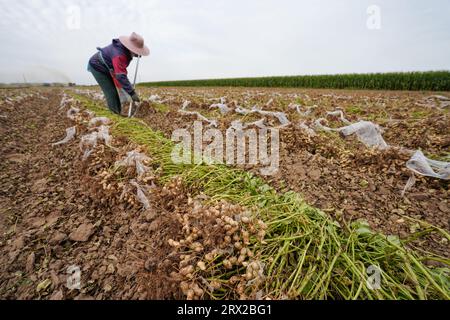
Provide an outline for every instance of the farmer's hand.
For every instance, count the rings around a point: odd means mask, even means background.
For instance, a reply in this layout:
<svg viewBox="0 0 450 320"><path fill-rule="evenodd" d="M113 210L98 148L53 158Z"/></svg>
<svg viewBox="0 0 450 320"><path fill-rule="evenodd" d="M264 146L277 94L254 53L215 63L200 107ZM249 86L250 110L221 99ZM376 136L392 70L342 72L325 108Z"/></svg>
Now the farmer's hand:
<svg viewBox="0 0 450 320"><path fill-rule="evenodd" d="M134 102L138 102L139 104L140 100L140 99L136 92L131 96L131 97Z"/></svg>

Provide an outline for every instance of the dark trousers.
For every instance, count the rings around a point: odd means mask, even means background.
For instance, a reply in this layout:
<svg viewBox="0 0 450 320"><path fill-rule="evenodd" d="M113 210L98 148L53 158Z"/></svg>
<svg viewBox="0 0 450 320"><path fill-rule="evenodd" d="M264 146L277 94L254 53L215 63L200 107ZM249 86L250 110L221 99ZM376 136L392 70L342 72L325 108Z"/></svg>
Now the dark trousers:
<svg viewBox="0 0 450 320"><path fill-rule="evenodd" d="M111 76L95 70L90 66L89 70L93 75L103 92L105 96L109 110L117 114L121 114L121 102L115 85Z"/></svg>

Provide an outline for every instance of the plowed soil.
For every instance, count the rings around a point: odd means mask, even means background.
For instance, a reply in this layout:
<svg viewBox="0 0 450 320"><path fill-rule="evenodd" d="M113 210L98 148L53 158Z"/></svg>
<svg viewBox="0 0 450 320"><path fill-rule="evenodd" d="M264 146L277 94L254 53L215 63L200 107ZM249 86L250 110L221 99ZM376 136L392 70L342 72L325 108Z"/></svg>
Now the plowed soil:
<svg viewBox="0 0 450 320"><path fill-rule="evenodd" d="M182 229L172 218L165 208L168 201L163 197L151 198L153 207L144 212L139 205L125 203L119 200L120 193L104 190L98 176L102 169L110 166L132 148L125 139L114 139L114 146L117 150L101 147L84 163L81 159L81 153L75 140L66 145L52 147L51 143L61 140L65 134L65 129L74 125L59 108L61 97L60 92L46 91L39 97L31 97L12 104L4 104L1 109L0 150L1 157L0 208L0 299L159 299L180 298L179 285L169 276L173 265L167 257L170 252L167 240ZM66 288L69 266L79 266L81 273L81 290ZM78 136L87 130L78 126ZM8 91L7 95L14 95L19 93ZM155 186L155 195L160 191Z"/></svg>
<svg viewBox="0 0 450 320"><path fill-rule="evenodd" d="M255 121L262 117L248 116L244 117L234 114L221 115L217 109L213 110L209 107L223 96L229 107L242 106L248 109L255 105L266 111L284 111L292 123L281 131L280 169L274 177L264 177L280 190L293 190L303 195L307 202L329 213L339 221L347 223L360 219L367 220L373 229L389 235L396 235L405 240L413 233L421 230L418 223L405 217L422 220L449 231L450 223L449 185L448 180L420 177L412 189L402 197L402 192L411 174L405 166L411 155L403 150L414 151L420 149L428 156L447 161L450 153L450 118L448 109L440 108L438 103L428 98L437 93L328 90L261 89L185 88L157 88L145 90L147 96L159 95L166 108L162 110L158 103L144 103L138 116L144 119L150 126L163 132L169 139L173 130L180 128L190 128L196 117L183 115L178 112L185 100L192 101L187 110L197 111L211 119L218 119L220 128L224 131L230 126L232 120L240 119L245 122ZM334 133L316 132L316 136L310 136L299 125L302 121L312 129L315 119L326 117L326 111L342 110L349 121L353 123L362 120L372 121L382 126L384 140L393 148L382 151L367 148L354 137L344 138ZM430 236L414 245L448 257L450 253L450 244L443 238ZM289 107L291 103L300 104L303 112L314 106L310 115L301 116ZM336 119L328 118L332 127L344 126ZM275 119L268 119L273 126L279 125ZM259 173L257 169L250 167L243 168Z"/></svg>
<svg viewBox="0 0 450 320"><path fill-rule="evenodd" d="M178 280L170 275L176 270L178 261L167 243L182 233L182 226L173 216L173 211L188 212L192 210L186 195L179 191L176 210L173 204L174 196L164 192L156 177L150 177L154 187L150 197L151 209L143 210L134 197L125 202L117 189L106 186L102 173L128 152L139 148L123 137L114 137L112 148L102 145L84 162L77 140L53 148L51 144L64 138L66 128L77 126L77 138L89 130L67 118L66 111L60 109L61 91L56 89L46 90L29 90L27 97L15 90L0 90L0 299L159 299L182 298ZM320 133L312 137L297 125L301 122L311 126L314 120L337 108L342 109L351 123L361 119L377 122L385 129L383 136L388 144L413 150L421 149L429 156L439 159L449 154L450 124L448 110L423 102L431 93L302 90L229 89L142 89L143 97L159 94L164 103L144 102L137 116L170 138L173 130L191 127L195 117L181 115L178 111L185 99L193 102L190 108L219 121L220 129L225 130L237 115L223 115L208 107L223 96L231 106L239 105L250 108L256 103L265 110L285 111L292 124L281 131L281 152L280 171L273 177L263 177L280 191L293 190L299 192L310 204L322 209L343 224L363 218L377 231L405 239L422 227L408 218L423 220L450 232L450 210L448 181L421 177L404 198L401 194L410 174L405 164L410 156L397 148L381 151L369 149L352 137L344 139L334 133ZM450 257L449 243L440 237L427 236L411 245L445 256ZM68 268L72 266L80 266L82 290L67 289ZM301 117L287 106L294 101L305 107L316 106L310 115ZM331 119L330 126L339 126L338 122ZM258 168L243 167L256 173Z"/></svg>

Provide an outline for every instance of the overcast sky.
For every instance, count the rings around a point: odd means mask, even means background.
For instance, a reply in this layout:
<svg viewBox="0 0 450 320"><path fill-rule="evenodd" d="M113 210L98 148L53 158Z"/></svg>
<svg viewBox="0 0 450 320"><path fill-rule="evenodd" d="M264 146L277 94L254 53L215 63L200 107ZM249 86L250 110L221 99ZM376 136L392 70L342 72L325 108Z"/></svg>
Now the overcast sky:
<svg viewBox="0 0 450 320"><path fill-rule="evenodd" d="M23 81L23 75L30 81L72 81L86 84L93 83L93 78L86 70L87 62L98 46L106 46L115 38L135 31L143 35L151 51L151 56L142 60L138 81L280 75L431 70L450 70L450 1L445 0L263 0L29 0L0 0L0 37L1 43L0 82ZM130 75L134 74L134 62L129 68Z"/></svg>

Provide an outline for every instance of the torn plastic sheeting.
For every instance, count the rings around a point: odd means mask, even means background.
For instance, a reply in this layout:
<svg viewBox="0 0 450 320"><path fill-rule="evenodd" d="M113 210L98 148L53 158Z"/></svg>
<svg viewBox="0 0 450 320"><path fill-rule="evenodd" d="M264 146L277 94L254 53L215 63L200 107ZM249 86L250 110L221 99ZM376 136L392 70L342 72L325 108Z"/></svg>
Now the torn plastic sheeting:
<svg viewBox="0 0 450 320"><path fill-rule="evenodd" d="M57 146L63 144L65 144L69 142L75 137L76 133L76 128L75 126L66 129L66 137L62 140L58 142L52 144L52 146Z"/></svg>
<svg viewBox="0 0 450 320"><path fill-rule="evenodd" d="M314 125L315 129L317 130L330 132L331 131L339 131L339 129L331 128L321 123L328 120L321 118L320 118L315 120Z"/></svg>
<svg viewBox="0 0 450 320"><path fill-rule="evenodd" d="M424 100L431 101L438 100L441 104L446 102L450 102L450 98L445 96L437 95L433 95L435 96L430 96Z"/></svg>
<svg viewBox="0 0 450 320"><path fill-rule="evenodd" d="M450 101L450 98L445 96L439 95L433 95L427 98L428 99L436 99L442 101Z"/></svg>
<svg viewBox="0 0 450 320"><path fill-rule="evenodd" d="M413 155L410 159L406 164L407 168L415 173L419 174L419 175L431 177L440 179L449 180L450 178L450 163L441 161L432 160L426 157L425 156L422 151L418 150Z"/></svg>
<svg viewBox="0 0 450 320"><path fill-rule="evenodd" d="M255 110L255 112L257 112L260 114L265 116L266 115L272 116L277 118L281 125L280 127L284 127L289 125L290 123L290 122L287 117L287 115L283 112L275 112L259 110Z"/></svg>
<svg viewBox="0 0 450 320"><path fill-rule="evenodd" d="M183 102L182 108L179 110L185 110L191 103L190 101L186 100Z"/></svg>
<svg viewBox="0 0 450 320"><path fill-rule="evenodd" d="M112 138L109 134L109 127L105 126L100 126L96 132L93 132L82 137L80 143L80 147L81 151L84 151L83 158L83 160L86 160L94 150L99 140L104 142L108 147L109 145L110 147Z"/></svg>
<svg viewBox="0 0 450 320"><path fill-rule="evenodd" d="M103 93L96 93L96 92L92 94L92 97L96 100L103 100L105 97Z"/></svg>
<svg viewBox="0 0 450 320"><path fill-rule="evenodd" d="M84 151L83 158L82 156L83 161L87 159L93 151L97 144L98 136L97 137L98 132L93 132L82 137L80 143L80 151Z"/></svg>
<svg viewBox="0 0 450 320"><path fill-rule="evenodd" d="M440 103L440 105L441 103L440 108L446 108L450 106L450 101L441 101Z"/></svg>
<svg viewBox="0 0 450 320"><path fill-rule="evenodd" d="M450 105L450 98L445 96L439 95L433 95L423 99L422 102L416 102L415 104L422 107L435 107L443 109L449 107Z"/></svg>
<svg viewBox="0 0 450 320"><path fill-rule="evenodd" d="M140 177L150 170L149 169L149 168L142 163L150 160L150 158L145 155L134 150L127 153L127 156L122 160L116 162L115 165L118 166L135 167L138 177Z"/></svg>
<svg viewBox="0 0 450 320"><path fill-rule="evenodd" d="M411 172L411 175L406 184L401 194L402 197L404 197L405 193L411 189L414 185L416 181L416 180L415 176L413 172Z"/></svg>
<svg viewBox="0 0 450 320"><path fill-rule="evenodd" d="M136 187L137 191L137 197L139 201L143 206L145 210L148 210L150 208L150 204L142 188L135 180L131 180L130 183L132 186Z"/></svg>
<svg viewBox="0 0 450 320"><path fill-rule="evenodd" d="M247 115L253 112L253 111L239 106L235 108L235 112L239 114L246 115Z"/></svg>
<svg viewBox="0 0 450 320"><path fill-rule="evenodd" d="M334 110L336 111L331 111L326 114L328 116L332 116L337 117L345 124L349 126L351 123L346 119L342 110ZM327 120L323 118L320 118L315 121L315 123L316 127L320 130L327 131L339 131L345 127L335 129L325 126L321 123L324 121L328 121Z"/></svg>
<svg viewBox="0 0 450 320"><path fill-rule="evenodd" d="M287 116L284 112L280 112L266 111L260 109L256 106L255 106L250 110L239 106L235 108L235 112L239 114L247 115L253 113L259 113L260 115L267 116L272 116L277 118L281 125L280 128L286 126L290 124L290 122L287 117Z"/></svg>
<svg viewBox="0 0 450 320"><path fill-rule="evenodd" d="M103 140L106 145L109 146L111 145L112 138L109 134L109 127L103 125L98 128L98 135L99 139Z"/></svg>
<svg viewBox="0 0 450 320"><path fill-rule="evenodd" d="M67 112L67 114L66 114L69 119L74 120L75 120L76 115L80 112L80 109L75 107L71 107Z"/></svg>
<svg viewBox="0 0 450 320"><path fill-rule="evenodd" d="M74 99L73 98L69 98L67 94L64 94L61 100L60 105L60 109L61 109L67 106L68 103L74 102Z"/></svg>
<svg viewBox="0 0 450 320"><path fill-rule="evenodd" d="M105 117L95 117L97 118L92 118L89 122L89 126L92 126L107 125L111 123L111 120L109 118Z"/></svg>
<svg viewBox="0 0 450 320"><path fill-rule="evenodd" d="M225 104L226 102L226 97L222 97L218 98L210 98L206 100L209 101L221 101L218 103L222 104Z"/></svg>
<svg viewBox="0 0 450 320"><path fill-rule="evenodd" d="M273 103L274 99L272 97L265 105L265 106L269 106Z"/></svg>
<svg viewBox="0 0 450 320"><path fill-rule="evenodd" d="M218 104L212 104L210 107L210 109L216 108L220 108L219 109L221 113L222 114L226 114L232 110L225 104L221 103L216 103Z"/></svg>
<svg viewBox="0 0 450 320"><path fill-rule="evenodd" d="M447 96L437 95L433 95L435 96L431 96L426 100L431 101L433 101L433 103L436 99L439 103L439 108L443 108L442 109L446 108L450 106L450 98L446 97Z"/></svg>
<svg viewBox="0 0 450 320"><path fill-rule="evenodd" d="M231 123L231 127L236 130L240 130L245 129L251 126L256 126L263 129L267 128L267 127L264 122L265 119L261 119L259 120L254 122L248 123L243 123L239 120L236 120Z"/></svg>
<svg viewBox="0 0 450 320"><path fill-rule="evenodd" d="M377 125L371 122L367 121L361 121L350 125L345 127L337 128L331 128L323 125L322 122L327 120L326 119L320 118L315 121L315 128L319 130L325 131L329 131L340 132L345 136L356 134L359 140L367 146L370 147L377 147L381 149L385 149L389 147L381 135L381 128Z"/></svg>
<svg viewBox="0 0 450 320"><path fill-rule="evenodd" d="M302 116L308 116L312 113L313 109L317 108L317 106L316 105L308 107L305 112L301 111L302 106L300 104L296 104L292 103L288 106L290 110L291 109L295 109L299 115L300 114Z"/></svg>
<svg viewBox="0 0 450 320"><path fill-rule="evenodd" d="M86 92L87 95L93 99L97 101L103 100L105 98L103 93L99 93L94 91L95 92L91 91Z"/></svg>
<svg viewBox="0 0 450 320"><path fill-rule="evenodd" d="M342 110L335 110L337 111L327 112L327 115L332 116L339 117L339 118L343 123L347 125L351 125L351 122L346 119L344 115Z"/></svg>
<svg viewBox="0 0 450 320"><path fill-rule="evenodd" d="M366 145L370 147L377 147L381 149L386 149L388 146L381 134L381 129L378 125L368 121L361 121L342 128L338 130L346 136L353 135L351 134L356 134L359 140Z"/></svg>
<svg viewBox="0 0 450 320"><path fill-rule="evenodd" d="M186 111L182 109L178 111L181 112L179 113L190 115L196 115L198 119L209 123L209 126L218 127L218 125L217 120L211 120L205 117L198 112L194 111Z"/></svg>
<svg viewBox="0 0 450 320"><path fill-rule="evenodd" d="M332 98L337 99L349 100L353 98L354 97L350 96L337 95L333 93L331 94L323 94L322 97Z"/></svg>
<svg viewBox="0 0 450 320"><path fill-rule="evenodd" d="M157 103L161 103L162 101L160 96L158 95L151 95L148 99L149 102Z"/></svg>
<svg viewBox="0 0 450 320"><path fill-rule="evenodd" d="M20 102L25 99L27 98L31 98L35 96L34 94L23 94L25 95L21 95L15 96L15 97L11 99L11 101L16 102Z"/></svg>
<svg viewBox="0 0 450 320"><path fill-rule="evenodd" d="M100 92L97 92L93 90L85 90L75 89L74 92L78 94L86 95L95 100L103 100L104 98L104 94Z"/></svg>
<svg viewBox="0 0 450 320"><path fill-rule="evenodd" d="M298 104L294 104L292 103L287 107L290 109L294 109L296 110L298 114L302 115L306 115L304 111L303 113L301 110L302 106Z"/></svg>

